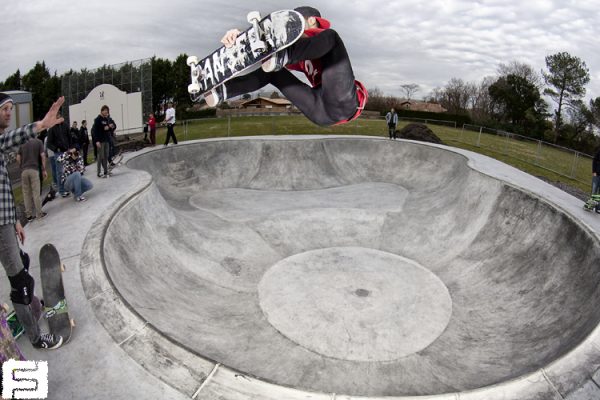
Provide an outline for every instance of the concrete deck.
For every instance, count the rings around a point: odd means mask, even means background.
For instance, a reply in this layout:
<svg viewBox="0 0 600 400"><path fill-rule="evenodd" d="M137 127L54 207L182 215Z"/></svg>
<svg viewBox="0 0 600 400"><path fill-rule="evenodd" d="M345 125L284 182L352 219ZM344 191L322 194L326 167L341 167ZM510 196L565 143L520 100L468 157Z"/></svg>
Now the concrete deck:
<svg viewBox="0 0 600 400"><path fill-rule="evenodd" d="M425 399L571 399L600 398L597 375L600 367L600 289L600 216L584 212L580 201L544 182L482 155L445 147L367 137L313 137L215 139L133 153L109 181L92 178L95 187L84 205L60 198L47 205L48 218L28 225L26 248L33 260L33 275L39 277L38 249L45 241L55 243L69 269L64 276L71 311L78 324L72 342L54 352L35 351L24 339L19 342L30 359L48 359L50 368L50 398L110 398L294 399L418 398Z"/></svg>

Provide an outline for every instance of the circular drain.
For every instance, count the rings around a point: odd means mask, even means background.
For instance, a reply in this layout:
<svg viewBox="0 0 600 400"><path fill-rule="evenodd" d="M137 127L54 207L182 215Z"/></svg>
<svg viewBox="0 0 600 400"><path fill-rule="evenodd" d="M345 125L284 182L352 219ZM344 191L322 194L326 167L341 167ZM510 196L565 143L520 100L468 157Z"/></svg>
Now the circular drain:
<svg viewBox="0 0 600 400"><path fill-rule="evenodd" d="M307 349L325 356L339 359L357 361L392 361L419 351L431 344L445 329L452 314L452 301L445 285L437 276L415 262L393 254L371 249L352 247L319 249L295 255L278 262L263 277L258 287L261 307L269 322L282 334Z"/></svg>

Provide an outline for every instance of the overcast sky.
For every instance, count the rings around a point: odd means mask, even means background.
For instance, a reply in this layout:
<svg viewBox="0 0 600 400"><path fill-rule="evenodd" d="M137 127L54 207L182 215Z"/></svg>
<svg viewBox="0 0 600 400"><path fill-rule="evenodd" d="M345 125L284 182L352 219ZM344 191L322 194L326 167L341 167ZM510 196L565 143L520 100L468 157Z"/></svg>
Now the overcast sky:
<svg viewBox="0 0 600 400"><path fill-rule="evenodd" d="M495 75L499 64L517 61L529 64L538 72L545 67L545 56L564 51L581 58L589 68L591 79L585 98L600 97L600 0L486 0L478 1L456 0L415 0L411 1L377 0L314 0L309 3L281 0L230 1L176 0L156 2L149 0L89 0L85 1L47 0L2 1L0 6L4 38L0 43L0 82L19 69L23 74L43 59L51 71L60 74L70 69L77 70L156 56L173 60L180 54L204 56L216 48L223 33L230 28L246 28L246 12L256 9L264 14L274 10L309 5L318 8L342 37L350 54L356 77L370 89L377 87L387 94L401 95L401 84L415 83L421 87L415 98L426 96L436 87L443 87L452 77L479 83L486 76Z"/></svg>

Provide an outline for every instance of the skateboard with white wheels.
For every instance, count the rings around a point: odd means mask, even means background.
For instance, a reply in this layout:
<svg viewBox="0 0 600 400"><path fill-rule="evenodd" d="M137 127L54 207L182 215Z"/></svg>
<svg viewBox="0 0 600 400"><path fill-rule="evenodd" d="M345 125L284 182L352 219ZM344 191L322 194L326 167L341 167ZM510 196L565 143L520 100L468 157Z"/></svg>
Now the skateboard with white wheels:
<svg viewBox="0 0 600 400"><path fill-rule="evenodd" d="M239 34L234 45L230 47L221 46L203 59L193 56L188 57L187 63L191 71L191 82L187 88L193 101L199 101L203 95L236 76L243 73L256 64L262 62L277 52L287 48L297 41L303 34L305 27L304 17L298 12L291 10L281 10L269 14L262 19L259 12L254 11L247 14L247 20L251 26Z"/></svg>
<svg viewBox="0 0 600 400"><path fill-rule="evenodd" d="M59 254L55 247L51 244L45 244L41 249L39 254L40 270L44 303L44 314L47 319L50 332L57 337L62 336L65 344L70 340L75 322L69 317L67 300L66 300L62 275L65 270L65 266L61 261Z"/></svg>

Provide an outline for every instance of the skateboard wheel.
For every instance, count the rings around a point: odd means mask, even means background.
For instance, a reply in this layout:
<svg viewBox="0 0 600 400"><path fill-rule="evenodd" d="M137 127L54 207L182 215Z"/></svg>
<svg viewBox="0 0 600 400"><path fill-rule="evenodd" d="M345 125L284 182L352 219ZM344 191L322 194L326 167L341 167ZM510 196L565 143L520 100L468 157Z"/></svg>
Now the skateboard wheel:
<svg viewBox="0 0 600 400"><path fill-rule="evenodd" d="M62 262L60 268L61 272L65 272L66 268L65 264L63 263Z"/></svg>
<svg viewBox="0 0 600 400"><path fill-rule="evenodd" d="M74 319L70 319L70 325L71 327L75 327L76 326L75 321Z"/></svg>
<svg viewBox="0 0 600 400"><path fill-rule="evenodd" d="M193 94L199 93L200 91L200 85L197 83L193 83L189 85L188 86L188 93Z"/></svg>
<svg viewBox="0 0 600 400"><path fill-rule="evenodd" d="M191 67L194 65L197 65L199 60L197 56L189 56L187 59L187 65Z"/></svg>
<svg viewBox="0 0 600 400"><path fill-rule="evenodd" d="M247 18L247 22L252 23L254 20L259 21L261 20L261 16L260 12L256 11L252 11L248 13Z"/></svg>

